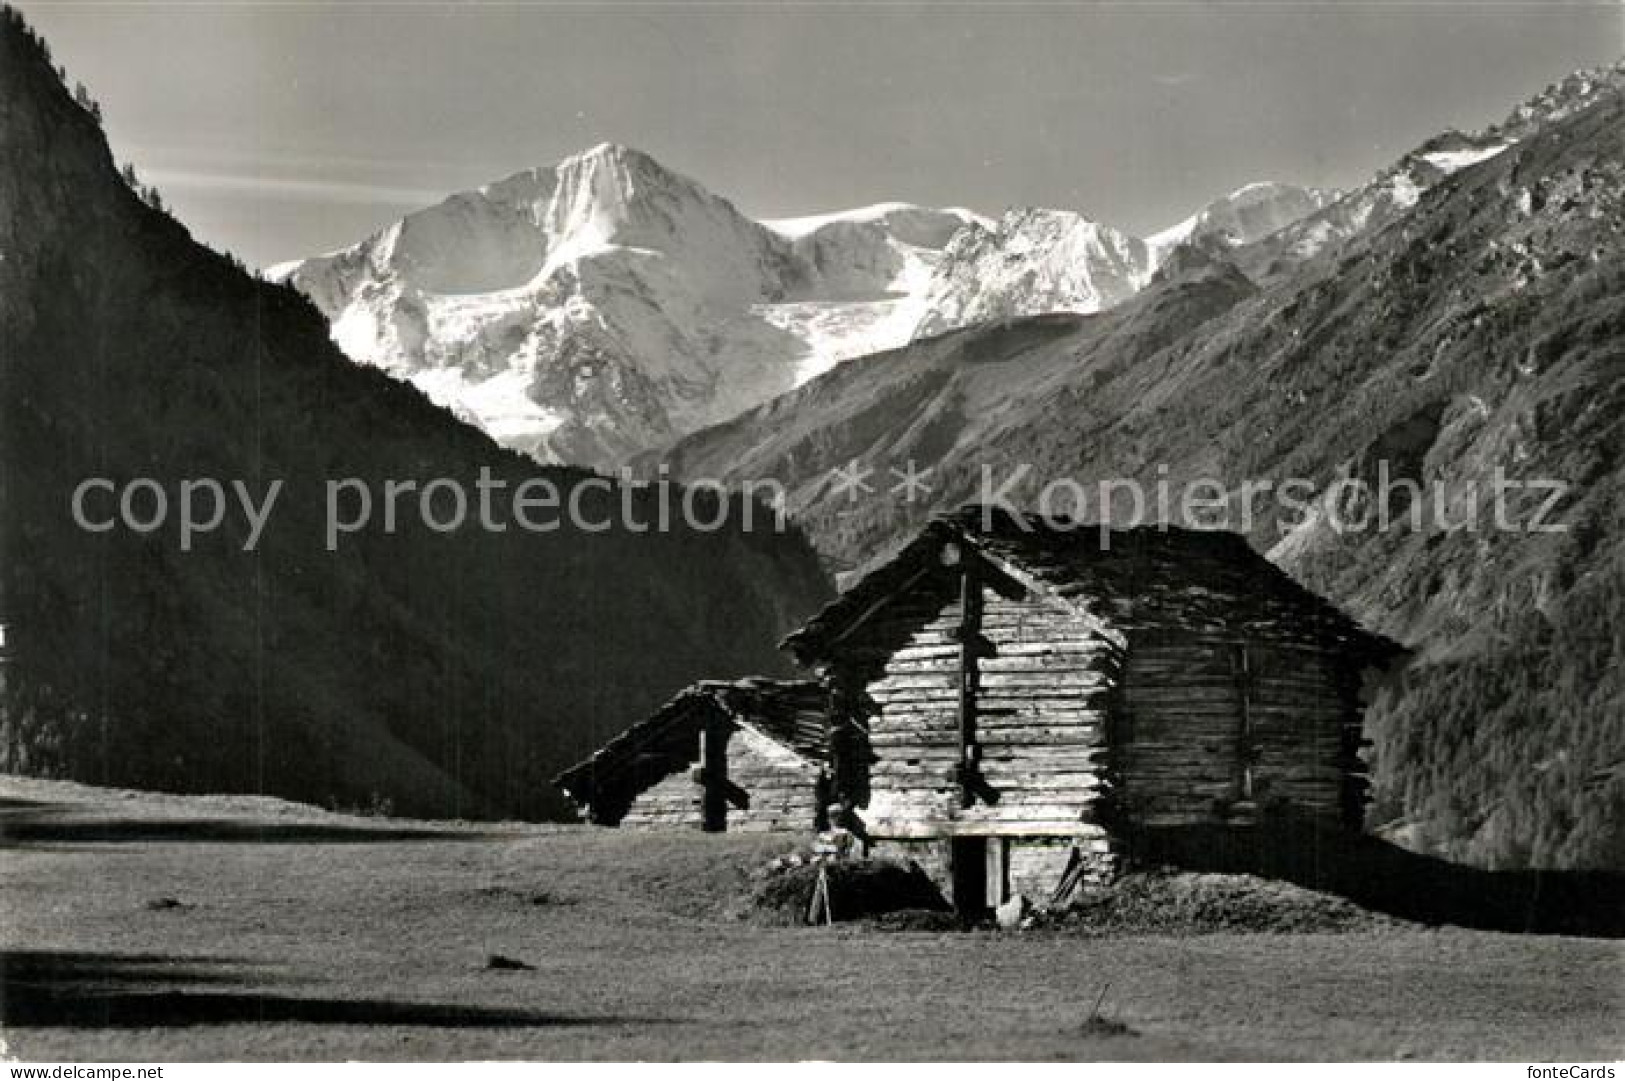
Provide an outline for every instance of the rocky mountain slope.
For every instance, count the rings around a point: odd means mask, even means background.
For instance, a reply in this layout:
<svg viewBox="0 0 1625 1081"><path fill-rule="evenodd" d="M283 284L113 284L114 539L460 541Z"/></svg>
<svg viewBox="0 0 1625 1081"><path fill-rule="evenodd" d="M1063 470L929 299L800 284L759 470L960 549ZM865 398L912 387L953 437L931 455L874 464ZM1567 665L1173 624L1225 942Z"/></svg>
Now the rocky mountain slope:
<svg viewBox="0 0 1625 1081"><path fill-rule="evenodd" d="M667 459L680 476L778 477L800 521L836 565L855 566L900 541L932 511L993 494L1016 501L1098 518L1104 503L1119 521L1136 509L1126 489L1100 498L1098 482L1119 477L1140 484L1146 518L1168 517L1155 500L1211 478L1230 506L1224 519L1295 574L1419 654L1401 689L1384 692L1370 716L1378 800L1372 822L1416 847L1491 866L1625 866L1625 465L1625 98L1600 92L1586 106L1554 112L1500 150L1435 181L1408 206L1258 286L1229 260L1206 249L1175 261L1144 291L1104 314L1031 318L962 330L844 365L797 391L678 444ZM1372 508L1345 479L1379 482L1426 486L1385 500L1391 527L1344 528ZM1245 485L1299 486L1241 518ZM904 472L929 468L928 491L902 487ZM841 481L861 468L868 492ZM1506 523L1496 527L1497 486Z"/></svg>
<svg viewBox="0 0 1625 1081"><path fill-rule="evenodd" d="M1344 193L1331 189L1308 188L1275 182L1260 182L1247 185L1215 201L1181 222L1146 239L1153 264L1160 266L1178 245L1191 244L1228 249L1256 243L1305 218L1322 211L1342 198Z"/></svg>
<svg viewBox="0 0 1625 1081"><path fill-rule="evenodd" d="M1085 314L1115 307L1145 287L1157 271L1183 247L1224 250L1254 243L1333 203L1340 193L1277 183L1256 183L1221 197L1174 226L1142 239L1071 212L1039 209L1012 210L991 225L968 224L948 245L924 294L922 315L914 331L916 340L977 323L1022 316L1067 312Z"/></svg>
<svg viewBox="0 0 1625 1081"><path fill-rule="evenodd" d="M1325 203L1325 195L1285 185L1255 185L1226 197L1150 243L1063 210L1013 210L995 224L962 209L936 210L892 202L845 212L756 223L726 201L632 148L605 144L549 168L532 169L412 214L349 249L271 269L271 277L292 282L332 320L334 340L352 357L408 380L507 446L542 460L609 468L801 385L844 360L981 320L1050 311L1094 311L1119 303L1143 286L1179 242L1247 243Z"/></svg>
<svg viewBox="0 0 1625 1081"><path fill-rule="evenodd" d="M1444 131L1375 175L1370 181L1315 211L1240 246L1235 262L1257 281L1293 272L1301 262L1366 230L1379 228L1412 209L1423 193L1460 170L1492 157L1511 145L1625 87L1625 62L1610 68L1576 72L1519 104L1503 121L1478 132Z"/></svg>
<svg viewBox="0 0 1625 1081"><path fill-rule="evenodd" d="M1117 305L1143 287L1153 269L1150 250L1143 240L1071 212L1041 209L1008 210L991 228L972 227L961 231L950 243L925 295L925 311L914 332L917 339L955 328L1018 316L1061 311L1097 311Z"/></svg>
<svg viewBox="0 0 1625 1081"><path fill-rule="evenodd" d="M376 521L331 552L326 544L326 482L354 478L381 494L385 480L455 482L471 495L483 466L511 493L520 481L551 482L567 499L588 477L578 470L548 469L503 450L405 385L344 358L319 313L293 289L258 281L137 198L121 180L95 117L66 93L41 46L8 9L0 27L0 604L7 656L0 658L0 769L146 788L249 792L431 816L548 815L565 812L547 779L694 678L775 670L775 637L827 597L827 584L801 537L729 526L719 531L522 531L499 509L503 533L468 525L446 533L421 522L409 497L392 534ZM183 548L173 523L183 480L243 481L259 498L274 480L286 485L254 552L241 516ZM69 517L72 492L88 477L161 484L172 517L156 532L85 532ZM624 495L639 521L651 521L658 493L607 488L582 493L587 517L616 520ZM482 285L473 267L410 263L439 287ZM406 234L399 252L435 252L434 236ZM494 234L481 241L503 258L521 258ZM754 265L716 263L739 277L756 272ZM148 516L156 501L149 488L136 504ZM653 209L640 228L661 228Z"/></svg>

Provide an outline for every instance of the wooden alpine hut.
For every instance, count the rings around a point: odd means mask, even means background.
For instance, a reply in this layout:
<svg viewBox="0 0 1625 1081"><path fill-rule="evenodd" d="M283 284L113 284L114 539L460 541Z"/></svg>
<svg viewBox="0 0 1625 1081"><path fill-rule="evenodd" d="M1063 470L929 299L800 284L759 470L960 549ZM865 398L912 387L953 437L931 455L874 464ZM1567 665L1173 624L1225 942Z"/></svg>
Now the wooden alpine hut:
<svg viewBox="0 0 1625 1081"><path fill-rule="evenodd" d="M752 679L735 682L702 682L685 689L657 711L554 780L592 823L633 828L683 827L711 831L809 831L820 826L829 795L826 762L827 694L818 682Z"/></svg>
<svg viewBox="0 0 1625 1081"><path fill-rule="evenodd" d="M1248 827L1278 815L1359 827L1366 788L1362 759L1362 681L1403 653L1294 581L1235 534L1156 527L1103 531L1099 526L1061 526L992 508L970 507L933 521L892 559L865 576L784 643L800 663L821 673L831 693L831 760L837 791L874 850L917 859L966 911L984 910L1019 892L1039 902L1114 873L1144 832L1195 826Z"/></svg>

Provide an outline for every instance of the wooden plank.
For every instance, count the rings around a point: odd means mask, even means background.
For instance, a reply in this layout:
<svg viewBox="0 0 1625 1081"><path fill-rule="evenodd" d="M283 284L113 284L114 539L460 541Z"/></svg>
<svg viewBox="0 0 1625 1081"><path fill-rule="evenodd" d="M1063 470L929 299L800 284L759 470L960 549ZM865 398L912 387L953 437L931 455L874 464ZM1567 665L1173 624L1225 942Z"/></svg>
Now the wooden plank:
<svg viewBox="0 0 1625 1081"><path fill-rule="evenodd" d="M1097 825L1080 816L1062 816L1048 821L998 822L961 821L921 822L910 819L901 820L881 818L865 821L871 836L877 840L919 840L960 836L1071 838L1106 836Z"/></svg>

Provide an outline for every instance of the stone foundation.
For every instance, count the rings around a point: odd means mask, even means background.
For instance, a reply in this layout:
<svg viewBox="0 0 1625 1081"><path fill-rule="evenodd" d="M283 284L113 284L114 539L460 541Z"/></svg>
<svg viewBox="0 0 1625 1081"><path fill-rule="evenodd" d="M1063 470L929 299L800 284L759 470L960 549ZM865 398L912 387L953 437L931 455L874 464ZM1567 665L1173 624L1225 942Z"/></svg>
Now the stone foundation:
<svg viewBox="0 0 1625 1081"><path fill-rule="evenodd" d="M1039 907L1047 905L1061 884L1076 852L1085 864L1077 890L1082 891L1109 884L1120 872L1120 856L1112 840L1103 835L1067 837L986 837L985 870L986 903L990 908L1019 893ZM870 847L871 857L917 863L950 902L954 900L951 842L945 838L924 839L878 839Z"/></svg>

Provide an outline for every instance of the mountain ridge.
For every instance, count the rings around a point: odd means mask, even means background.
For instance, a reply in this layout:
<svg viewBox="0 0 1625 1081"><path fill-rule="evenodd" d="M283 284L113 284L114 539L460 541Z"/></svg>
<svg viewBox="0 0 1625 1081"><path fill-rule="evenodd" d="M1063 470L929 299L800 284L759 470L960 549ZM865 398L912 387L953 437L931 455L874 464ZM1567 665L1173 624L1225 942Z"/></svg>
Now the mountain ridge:
<svg viewBox="0 0 1625 1081"><path fill-rule="evenodd" d="M1067 211L1028 210L993 221L968 211L894 203L760 222L639 150L607 142L552 166L526 170L412 213L349 248L272 268L271 277L295 283L331 318L335 339L351 357L406 379L504 444L540 459L609 469L802 384L841 362L977 319L1047 310L1094 310L1120 301L1148 282L1158 262L1144 241ZM1261 186L1287 206L1316 205L1313 193L1279 184ZM1233 193L1197 213L1213 217Z"/></svg>
<svg viewBox="0 0 1625 1081"><path fill-rule="evenodd" d="M1576 71L1518 103L1505 119L1473 133L1450 128L1434 136L1335 201L1273 233L1241 247L1233 257L1250 276L1260 281L1290 273L1305 260L1370 228L1380 227L1409 211L1426 191L1465 168L1486 160L1550 124L1559 122L1625 86L1625 59L1613 66Z"/></svg>

